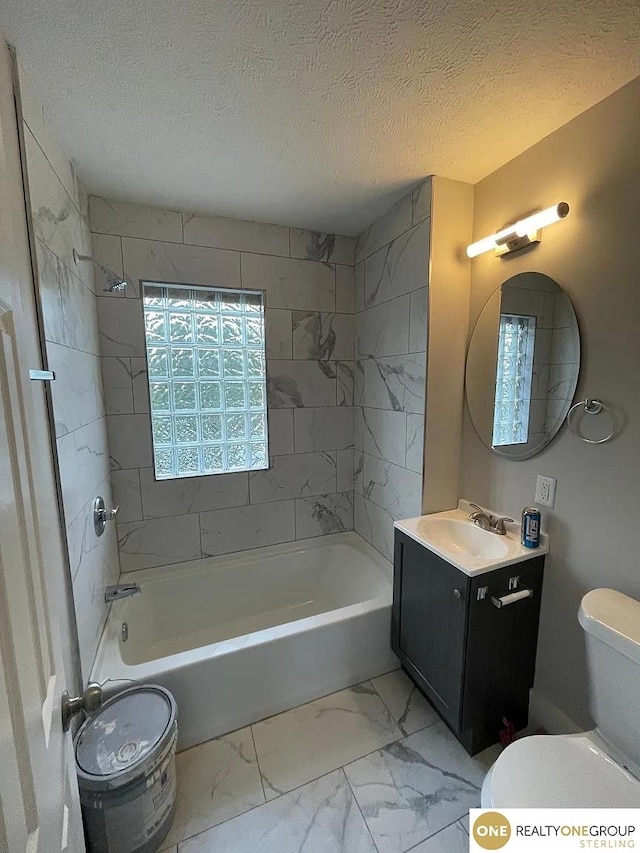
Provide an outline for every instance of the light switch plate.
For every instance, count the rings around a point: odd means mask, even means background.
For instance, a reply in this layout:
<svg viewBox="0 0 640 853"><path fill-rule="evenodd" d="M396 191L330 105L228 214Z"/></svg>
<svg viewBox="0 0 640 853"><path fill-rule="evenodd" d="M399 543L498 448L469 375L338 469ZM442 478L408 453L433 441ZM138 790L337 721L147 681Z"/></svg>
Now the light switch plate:
<svg viewBox="0 0 640 853"><path fill-rule="evenodd" d="M553 507L555 503L556 479L542 475L537 475L535 498L535 503L544 506Z"/></svg>

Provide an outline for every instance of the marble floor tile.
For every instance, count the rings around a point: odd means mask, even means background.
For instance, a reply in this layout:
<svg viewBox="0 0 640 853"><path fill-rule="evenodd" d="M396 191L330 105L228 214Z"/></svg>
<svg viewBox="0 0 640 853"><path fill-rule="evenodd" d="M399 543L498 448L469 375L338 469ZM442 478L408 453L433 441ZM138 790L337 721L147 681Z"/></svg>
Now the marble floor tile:
<svg viewBox="0 0 640 853"><path fill-rule="evenodd" d="M369 681L317 700L268 719L253 726L256 749L266 795L268 800L299 786L398 739L400 734L387 709Z"/></svg>
<svg viewBox="0 0 640 853"><path fill-rule="evenodd" d="M459 822L464 829L468 836L470 831L469 828L469 815L467 814L466 816L462 818Z"/></svg>
<svg viewBox="0 0 640 853"><path fill-rule="evenodd" d="M497 743L474 755L474 759L481 764L487 773L500 754L503 750L502 744Z"/></svg>
<svg viewBox="0 0 640 853"><path fill-rule="evenodd" d="M177 757L177 810L173 825L165 843L168 847L264 803L264 796L250 728L245 728L179 753Z"/></svg>
<svg viewBox="0 0 640 853"><path fill-rule="evenodd" d="M477 807L480 801L480 791L486 769L480 761L469 756L442 722L438 722L400 741L350 764L344 769L378 849L379 853L403 853L455 821L465 816L470 808Z"/></svg>
<svg viewBox="0 0 640 853"><path fill-rule="evenodd" d="M452 824L411 849L409 853L468 853L469 845L469 836L459 821Z"/></svg>
<svg viewBox="0 0 640 853"><path fill-rule="evenodd" d="M342 771L338 770L277 799L186 841L179 845L179 853L376 853L375 847Z"/></svg>
<svg viewBox="0 0 640 853"><path fill-rule="evenodd" d="M399 669L371 680L372 684L384 702L402 733L406 736L438 721L438 715L411 680L400 668Z"/></svg>

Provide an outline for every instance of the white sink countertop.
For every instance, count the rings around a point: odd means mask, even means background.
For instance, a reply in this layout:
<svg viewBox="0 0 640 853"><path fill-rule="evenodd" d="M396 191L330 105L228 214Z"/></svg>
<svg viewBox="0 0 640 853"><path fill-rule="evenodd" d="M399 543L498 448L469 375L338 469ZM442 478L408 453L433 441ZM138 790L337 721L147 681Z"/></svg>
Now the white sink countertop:
<svg viewBox="0 0 640 853"><path fill-rule="evenodd" d="M472 576L484 573L548 553L548 535L540 534L540 547L533 549L522 546L520 542L520 520L505 523L507 532L504 536L484 530L468 518L474 510L468 501L460 500L456 509L394 522L395 527L467 575ZM487 514L500 515L488 509Z"/></svg>

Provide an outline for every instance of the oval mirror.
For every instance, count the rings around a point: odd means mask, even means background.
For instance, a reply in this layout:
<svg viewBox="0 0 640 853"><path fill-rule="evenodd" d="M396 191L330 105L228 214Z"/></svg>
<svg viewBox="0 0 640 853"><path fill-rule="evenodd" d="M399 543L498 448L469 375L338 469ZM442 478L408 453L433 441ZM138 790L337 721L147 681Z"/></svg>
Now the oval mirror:
<svg viewBox="0 0 640 853"><path fill-rule="evenodd" d="M465 377L467 403L474 428L485 445L496 453L517 460L529 458L542 450L552 439L565 419L575 391L579 372L580 342L577 320L570 300L554 280L541 273L525 272L508 279L489 298L475 325L468 350Z"/></svg>

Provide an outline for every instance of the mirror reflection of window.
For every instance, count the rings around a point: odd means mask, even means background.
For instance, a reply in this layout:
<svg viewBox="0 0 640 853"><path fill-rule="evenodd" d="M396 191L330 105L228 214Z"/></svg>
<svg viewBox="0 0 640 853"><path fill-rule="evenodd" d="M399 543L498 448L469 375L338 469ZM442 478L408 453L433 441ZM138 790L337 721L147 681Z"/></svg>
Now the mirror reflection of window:
<svg viewBox="0 0 640 853"><path fill-rule="evenodd" d="M536 327L536 316L530 316L501 313L500 318L492 443L493 447L518 444L528 443Z"/></svg>
<svg viewBox="0 0 640 853"><path fill-rule="evenodd" d="M506 280L489 297L477 320L470 340L465 373L465 392L471 422L483 444L497 454L512 460L528 459L543 449L562 427L574 395L580 366L580 336L576 317L570 299L557 283L542 273L530 271L517 274ZM507 342L507 322L509 318L512 327L509 333L511 340ZM512 383L502 381L508 375Z"/></svg>

